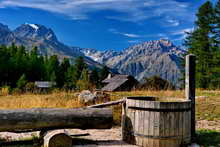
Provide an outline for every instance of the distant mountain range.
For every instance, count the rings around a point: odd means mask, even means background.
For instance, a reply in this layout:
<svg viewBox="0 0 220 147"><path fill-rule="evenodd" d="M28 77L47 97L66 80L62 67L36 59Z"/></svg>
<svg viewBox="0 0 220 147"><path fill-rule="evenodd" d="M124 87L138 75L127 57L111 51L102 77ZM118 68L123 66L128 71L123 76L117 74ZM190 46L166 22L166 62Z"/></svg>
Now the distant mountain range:
<svg viewBox="0 0 220 147"><path fill-rule="evenodd" d="M89 57L98 62L106 65L111 68L116 69L120 73L132 75L137 79L141 81L146 77L151 77L149 76L157 75L172 82L173 84L177 85L178 81L181 76L181 67L180 65L181 59L186 52L186 51L172 44L169 40L163 39L159 40L146 42L132 46L120 52L112 51L105 51L103 52L92 49L81 49L80 51L84 53L84 55Z"/></svg>
<svg viewBox="0 0 220 147"><path fill-rule="evenodd" d="M130 47L122 51L118 52L113 50L101 51L94 49L75 47L71 47L59 42L56 36L52 30L42 25L36 24L23 24L14 30L12 32L7 26L0 23L0 44L9 45L13 43L13 42L18 45L23 45L30 50L33 46L37 46L41 54L48 55L52 55L56 54L61 58L65 57L74 58L78 56L84 56L88 65L92 66L96 66L101 67L101 64L107 65L109 67L118 71L119 73L133 75L137 79L141 81L146 77L157 75L172 82L173 84L178 85L178 80L181 75L181 70L180 61L185 51L171 43L171 41L164 39L153 41L144 42Z"/></svg>

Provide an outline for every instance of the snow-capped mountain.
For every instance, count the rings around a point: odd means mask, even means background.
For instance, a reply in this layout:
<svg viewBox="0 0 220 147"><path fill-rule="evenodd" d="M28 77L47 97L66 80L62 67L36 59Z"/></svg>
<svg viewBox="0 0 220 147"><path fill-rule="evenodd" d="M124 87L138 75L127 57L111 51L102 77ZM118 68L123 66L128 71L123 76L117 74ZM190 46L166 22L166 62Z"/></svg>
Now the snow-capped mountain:
<svg viewBox="0 0 220 147"><path fill-rule="evenodd" d="M29 24L27 23L23 24L12 31L7 26L0 23L0 44L9 45L13 43L17 45L23 45L29 50L31 50L34 46L38 47L40 53L44 55L54 55L54 54L59 56L59 58L68 57L72 59L79 56L84 56L84 54L80 52L80 48L78 47L71 47L64 44L59 41L56 36L52 29L51 29L39 24ZM91 58L85 57L86 63L94 67L94 65L99 67L101 65L100 64L92 60Z"/></svg>
<svg viewBox="0 0 220 147"><path fill-rule="evenodd" d="M7 26L0 23L0 44L9 45L13 43L19 45L23 45L29 50L33 48L33 46L37 46L42 54L51 55L55 54L61 57L61 58L66 57L74 58L78 56L84 56L87 63L91 66L96 66L100 67L100 64L103 64L119 72L119 73L133 75L137 79L141 81L145 78L150 76L157 75L172 82L174 84L178 86L181 75L181 69L180 62L185 51L180 48L175 46L171 41L164 39L157 40L153 41L144 42L130 47L124 50L119 52L112 50L103 51L99 51L94 49L75 47L71 47L64 44L59 41L56 36L52 29L51 29L39 24L31 24L25 23L20 26L13 31L10 30Z"/></svg>

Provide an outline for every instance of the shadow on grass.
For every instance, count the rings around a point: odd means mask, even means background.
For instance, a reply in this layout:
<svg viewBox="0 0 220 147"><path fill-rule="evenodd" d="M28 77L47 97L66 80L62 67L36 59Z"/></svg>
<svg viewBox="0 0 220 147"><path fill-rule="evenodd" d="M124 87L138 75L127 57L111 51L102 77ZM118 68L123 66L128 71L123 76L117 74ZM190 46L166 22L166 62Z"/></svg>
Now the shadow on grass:
<svg viewBox="0 0 220 147"><path fill-rule="evenodd" d="M220 132L218 132L211 130L198 130L197 133L197 143L205 147L213 146L214 147L220 147Z"/></svg>

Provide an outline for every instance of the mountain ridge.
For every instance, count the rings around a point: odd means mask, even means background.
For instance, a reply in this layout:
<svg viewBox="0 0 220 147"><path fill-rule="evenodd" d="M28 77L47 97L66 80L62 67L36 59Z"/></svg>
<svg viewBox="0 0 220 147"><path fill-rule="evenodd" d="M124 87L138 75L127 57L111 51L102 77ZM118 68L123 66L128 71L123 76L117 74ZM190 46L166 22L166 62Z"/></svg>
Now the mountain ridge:
<svg viewBox="0 0 220 147"><path fill-rule="evenodd" d="M122 74L128 74L133 76L140 81L143 81L144 78L152 76L157 75L165 79L171 81L175 85L180 85L178 84L181 74L181 69L180 62L182 57L186 52L180 48L175 46L170 40L164 39L143 42L129 47L121 51L108 50L104 51L99 51L95 49L88 48L72 47L66 45L59 41L53 30L42 25L38 24L30 24L26 23L21 25L11 32L7 25L0 24L0 44L9 45L14 42L18 45L23 45L29 50L33 48L33 46L38 46L40 54L48 55L52 55L56 54L62 58L66 57L71 58L75 58L79 56L84 56L86 63L91 66L102 67L101 63L112 69L116 70Z"/></svg>
<svg viewBox="0 0 220 147"><path fill-rule="evenodd" d="M93 49L81 49L85 56L87 56L100 63L108 66L108 67L116 69L119 73L132 75L141 82L144 78L152 76L157 75L163 78L172 82L175 86L180 86L179 80L181 77L181 60L186 51L180 48L175 46L170 40L164 39L159 40L149 41L138 44L131 46L124 50L119 52L115 51L97 51Z"/></svg>
<svg viewBox="0 0 220 147"><path fill-rule="evenodd" d="M22 24L15 29L14 30L10 30L7 25L1 24L0 22L0 44L7 45L7 46L12 44L13 42L17 45L22 45L26 47L26 49L30 51L34 46L38 47L39 53L45 55L51 56L52 55L58 55L59 59L63 59L65 57L70 58L72 63L76 57L80 56L84 56L84 54L79 51L81 49L78 47L71 47L64 44L58 40L55 34L52 29L51 29L39 24L30 24L28 23ZM93 66L101 67L101 65L93 60L87 57L85 57L85 61L88 65Z"/></svg>

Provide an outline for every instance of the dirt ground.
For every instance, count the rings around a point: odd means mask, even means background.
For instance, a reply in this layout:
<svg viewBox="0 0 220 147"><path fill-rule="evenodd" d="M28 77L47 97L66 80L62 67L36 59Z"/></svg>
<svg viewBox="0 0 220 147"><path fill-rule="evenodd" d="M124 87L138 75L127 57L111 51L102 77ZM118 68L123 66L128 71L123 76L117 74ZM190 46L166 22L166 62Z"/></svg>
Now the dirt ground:
<svg viewBox="0 0 220 147"><path fill-rule="evenodd" d="M95 146L104 147L104 146L111 147L137 147L134 145L130 145L122 141L121 132L121 127L115 127L111 129L99 130L92 129L90 130L70 129L66 130L73 138L73 141L74 147L97 147ZM3 138L9 141L26 140L31 138L34 136L39 136L39 132L23 133L17 133L5 132L1 132L0 134L0 138Z"/></svg>
<svg viewBox="0 0 220 147"><path fill-rule="evenodd" d="M121 131L121 127L113 127L112 129L104 130L97 130L93 129L89 130L71 129L65 130L74 138L73 141L74 147L97 147L95 146L104 147L137 147L134 145L130 145L122 141ZM25 140L38 136L39 136L39 132L21 133L17 133L1 132L0 134L0 138L3 138L8 141ZM215 130L219 132L220 132L220 121L210 121L202 120L197 122L197 129L208 129Z"/></svg>

